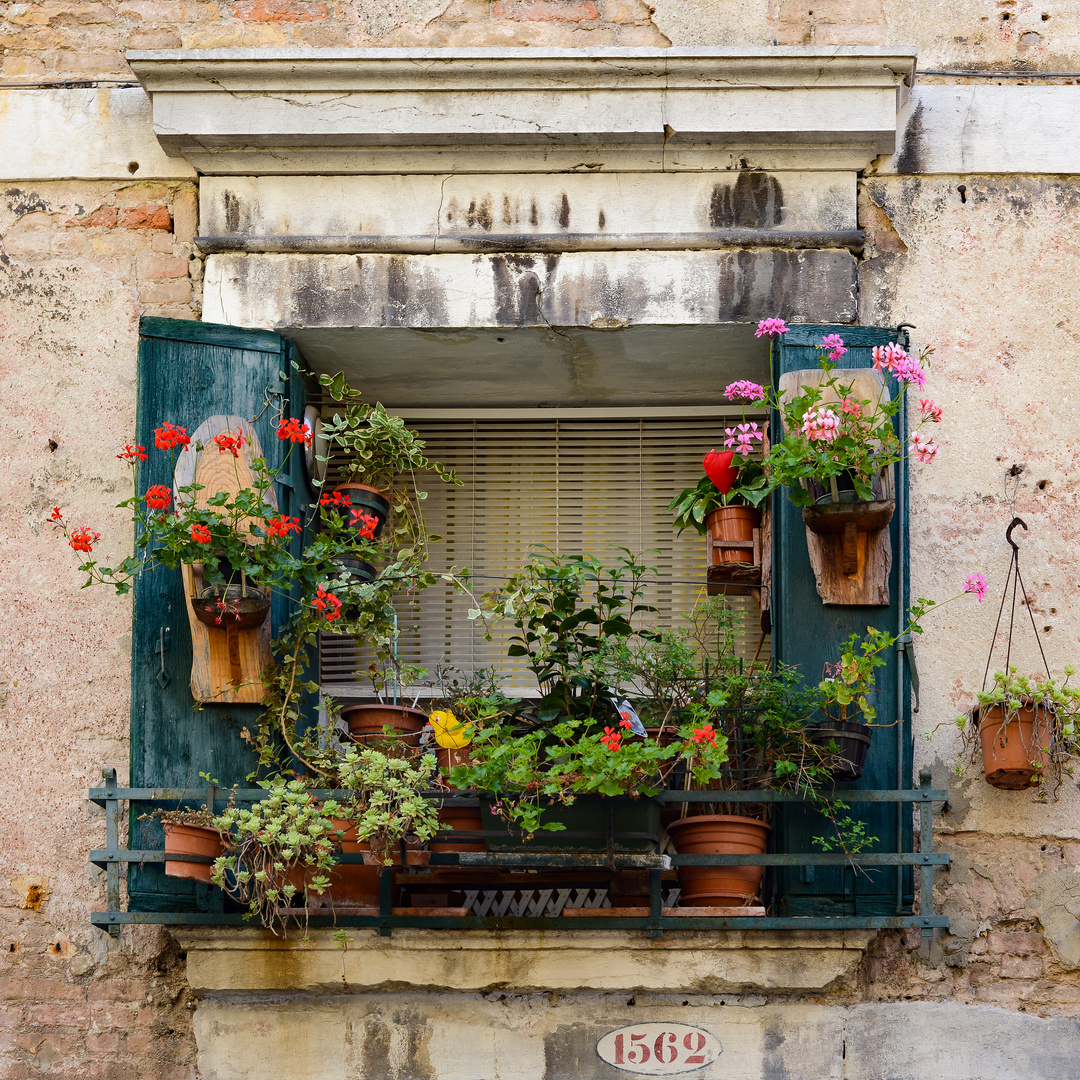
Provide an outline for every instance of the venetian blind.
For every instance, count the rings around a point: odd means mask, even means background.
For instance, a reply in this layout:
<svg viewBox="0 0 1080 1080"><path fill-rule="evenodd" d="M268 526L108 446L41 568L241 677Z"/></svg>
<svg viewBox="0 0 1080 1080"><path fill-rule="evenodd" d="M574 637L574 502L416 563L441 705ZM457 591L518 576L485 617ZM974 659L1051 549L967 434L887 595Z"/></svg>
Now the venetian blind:
<svg viewBox="0 0 1080 1080"><path fill-rule="evenodd" d="M444 538L432 546L432 568L470 567L477 592L492 590L519 568L537 544L561 554L590 553L609 565L624 547L658 570L657 583L651 587L645 601L657 608L657 625L678 625L705 588L705 541L691 530L677 537L666 509L673 495L700 479L702 457L709 448L722 445L725 419L696 417L673 419L487 419L410 422L426 441L429 456L456 470L463 483L459 488L423 477L425 520L430 531ZM416 605L400 604L401 661L469 673L481 668L496 668L517 692L531 692L536 684L521 660L505 656L513 627L497 627L490 642L468 617L471 599L441 582L425 591ZM371 662L349 638L322 637L322 683L336 694L364 692L363 680L355 673ZM727 598L740 617L740 655L768 658L768 641L761 642L759 610L749 595Z"/></svg>

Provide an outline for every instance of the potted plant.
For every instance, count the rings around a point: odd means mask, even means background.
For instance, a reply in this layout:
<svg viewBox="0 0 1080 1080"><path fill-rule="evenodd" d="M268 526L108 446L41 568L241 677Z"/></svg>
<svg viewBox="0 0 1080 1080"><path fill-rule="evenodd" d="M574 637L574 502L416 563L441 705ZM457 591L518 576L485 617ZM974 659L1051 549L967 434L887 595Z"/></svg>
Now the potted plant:
<svg viewBox="0 0 1080 1080"><path fill-rule="evenodd" d="M725 430L724 451L711 450L703 460L704 477L694 486L684 490L671 501L668 510L674 514L674 524L679 534L691 527L709 539L709 578L735 584L760 584L760 550L755 559L754 532L761 527L761 503L770 490L759 460L751 460L751 453L761 450L765 435L758 423L746 420L746 406L766 402L767 396L764 387L742 379L725 387L725 397L742 405L742 422ZM745 572L753 570L757 564L756 576L753 581Z"/></svg>
<svg viewBox="0 0 1080 1080"><path fill-rule="evenodd" d="M492 793L482 805L490 848L514 847L523 840L562 850L605 850L609 839L618 850L651 850L660 840L659 804L653 799L681 754L699 757L698 771L716 771L724 759L722 743L700 751L684 724L673 741L650 738L628 713L620 716L620 694L609 684L611 643L647 629L635 625L649 608L642 603L643 588L654 573L626 553L610 569L589 555L558 556L540 551L501 588L485 596L489 614L510 620L516 630L508 654L524 658L537 680L540 694L536 703L517 703L504 713L504 701L486 703L497 719L478 730L471 744L471 761L450 770L451 784Z"/></svg>
<svg viewBox="0 0 1080 1080"><path fill-rule="evenodd" d="M977 693L977 702L969 712L957 718L956 723L964 738L969 757L973 759L981 750L985 778L990 785L1005 790L1022 790L1033 786L1044 787L1050 779L1060 781L1061 768L1079 752L1080 687L1068 685L1076 671L1070 664L1064 668L1065 679L1056 679L1048 674L1032 676L1018 674L1016 666L994 672L992 687Z"/></svg>
<svg viewBox="0 0 1080 1080"><path fill-rule="evenodd" d="M322 894L330 885L328 874L336 864L333 820L341 809L334 800L319 804L303 781L279 779L259 781L268 795L248 808L231 805L212 822L224 837L227 851L214 862L211 877L213 882L247 905L249 915L259 918L263 926L275 933L286 930L286 910L300 894Z"/></svg>
<svg viewBox="0 0 1080 1080"><path fill-rule="evenodd" d="M206 884L211 883L212 862L192 862L181 860L169 859L169 855L196 855L206 859L215 860L224 853L224 843L221 833L214 825L214 814L204 806L200 809L180 809L160 812L154 815L162 821L165 840L165 875L171 877L191 879Z"/></svg>
<svg viewBox="0 0 1080 1080"><path fill-rule="evenodd" d="M334 491L349 500L350 515L362 522L365 514L375 518L374 536L380 536L387 519L394 518L391 529L393 546L422 547L427 540L419 504L427 496L416 488L417 473L433 473L443 482L460 483L453 471L428 458L424 452L424 441L398 417L388 414L381 404L370 405L338 375L320 377L320 382L334 400L343 404L333 417L325 421L321 433L330 446L324 461L334 457L345 480Z"/></svg>
<svg viewBox="0 0 1080 1080"><path fill-rule="evenodd" d="M373 664L365 673L377 698L376 702L351 705L341 708L341 716L348 728L350 737L359 742L391 734L406 738L415 745L428 720L427 714L415 706L417 699L409 706L398 700L405 690L420 683L427 675L427 668L397 662L396 647L379 663ZM393 631L396 645L397 628L395 624Z"/></svg>
<svg viewBox="0 0 1080 1080"><path fill-rule="evenodd" d="M907 444L902 446L893 424L912 386L921 388L927 379L924 368L933 350L912 356L898 342L873 348L873 368L879 375L878 389L869 393L855 389L862 372L838 369L836 363L847 351L839 334L829 334L819 344L819 379L802 383L797 393L780 396L776 403L785 434L772 448L763 463L771 491L783 486L794 504L804 507L804 520L812 531L828 532L843 531L844 522L858 520L868 528L884 528L893 513L880 481L883 471L908 457L930 463L939 450L932 436L924 436L923 425L940 422L942 410L927 398L920 402L919 420ZM895 379L897 393L886 395L887 377Z"/></svg>

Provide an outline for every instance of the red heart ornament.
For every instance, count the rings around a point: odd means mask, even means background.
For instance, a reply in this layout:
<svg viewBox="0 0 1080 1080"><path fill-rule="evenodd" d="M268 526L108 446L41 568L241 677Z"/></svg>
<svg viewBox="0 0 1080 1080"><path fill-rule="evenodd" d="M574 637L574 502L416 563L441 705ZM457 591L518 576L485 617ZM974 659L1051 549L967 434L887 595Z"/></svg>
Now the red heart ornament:
<svg viewBox="0 0 1080 1080"><path fill-rule="evenodd" d="M719 452L712 450L704 457L703 466L706 474L721 494L728 494L738 475L738 469L731 465L734 455L734 451Z"/></svg>

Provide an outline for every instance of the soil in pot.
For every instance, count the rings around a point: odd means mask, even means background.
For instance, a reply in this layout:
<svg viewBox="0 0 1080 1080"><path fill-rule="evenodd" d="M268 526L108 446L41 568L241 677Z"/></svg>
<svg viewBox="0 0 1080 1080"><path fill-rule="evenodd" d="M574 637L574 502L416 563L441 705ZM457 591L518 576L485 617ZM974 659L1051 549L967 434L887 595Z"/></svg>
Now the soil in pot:
<svg viewBox="0 0 1080 1080"><path fill-rule="evenodd" d="M349 498L350 506L343 509L343 518L359 534L363 529L361 517L364 513L375 518L374 537L379 538L390 513L390 502L376 489L367 485L355 483L349 483L338 486L333 490L346 494Z"/></svg>
<svg viewBox="0 0 1080 1080"><path fill-rule="evenodd" d="M206 856L216 859L224 854L224 846L220 832L213 828L177 822L164 822L166 860L165 865L165 876L190 879L210 885L212 863L171 861L167 858L170 853Z"/></svg>
<svg viewBox="0 0 1080 1080"><path fill-rule="evenodd" d="M706 515L705 523L707 531L717 545L712 548L711 566L720 566L727 563L754 565L753 548L724 546L730 542L752 542L754 530L761 526L761 511L753 507L732 505L718 508Z"/></svg>
<svg viewBox="0 0 1080 1080"><path fill-rule="evenodd" d="M417 709L399 705L387 705L379 703L353 705L342 709L340 714L348 726L350 737L357 742L368 742L385 736L384 727L393 728L393 733L404 738L411 745L418 745L420 734L427 722L426 714Z"/></svg>
<svg viewBox="0 0 1080 1080"><path fill-rule="evenodd" d="M985 778L994 787L1005 790L1021 790L1034 786L1049 765L1047 749L1050 739L1050 719L1044 707L1028 702L1006 723L1001 706L991 706L981 713L976 713L974 719L978 721L983 758Z"/></svg>
<svg viewBox="0 0 1080 1080"><path fill-rule="evenodd" d="M872 729L866 725L847 721L830 721L814 724L810 728L812 742L823 749L833 743L836 749L830 775L835 781L852 781L860 779L863 773L867 753L871 744Z"/></svg>
<svg viewBox="0 0 1080 1080"><path fill-rule="evenodd" d="M729 815L698 815L678 819L668 824L668 831L678 854L764 854L771 827L764 822L753 818ZM744 906L759 897L763 870L762 866L680 866L681 906L726 907Z"/></svg>
<svg viewBox="0 0 1080 1080"><path fill-rule="evenodd" d="M565 826L564 830L540 830L529 840L524 839L519 830L510 828L492 809L496 800L494 796L483 796L479 802L489 851L538 850L560 852L583 852L602 853L607 851L609 819L613 836L613 850L617 852L657 852L662 831L660 818L661 806L658 800L646 798L608 798L600 796L586 795L577 797L572 806L555 803L547 805L541 823L558 822Z"/></svg>
<svg viewBox="0 0 1080 1080"><path fill-rule="evenodd" d="M270 611L271 604L269 594L252 586L231 585L226 587L212 586L202 591L199 597L191 597L192 610L197 620L208 627L225 630L246 630L261 626Z"/></svg>

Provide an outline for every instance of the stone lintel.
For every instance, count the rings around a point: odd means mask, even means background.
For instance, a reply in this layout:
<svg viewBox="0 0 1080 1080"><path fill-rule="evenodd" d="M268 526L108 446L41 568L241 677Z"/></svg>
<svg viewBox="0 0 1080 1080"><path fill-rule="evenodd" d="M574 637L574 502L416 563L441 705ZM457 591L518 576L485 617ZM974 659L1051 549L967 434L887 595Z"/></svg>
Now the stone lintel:
<svg viewBox="0 0 1080 1080"><path fill-rule="evenodd" d="M470 327L683 325L752 322L778 310L791 322L850 323L856 318L856 261L847 249L756 249L735 250L569 252L540 254L342 255L221 253L207 257L203 316L207 321L285 329L351 327L466 328Z"/></svg>
<svg viewBox="0 0 1080 1080"><path fill-rule="evenodd" d="M781 48L762 50L700 49L618 49L572 50L508 49L255 51L251 50L171 50L129 53L127 59L152 98L155 130L166 152L183 155L204 173L260 172L260 160L272 172L370 171L370 161L394 151L382 171L433 173L464 170L470 153L480 153L484 168L496 170L500 151L513 171L576 167L666 170L668 160L690 155L685 167L730 168L733 157L744 150L792 168L861 168L896 147L896 117L913 77L915 53L907 50ZM553 165L550 155L567 152L590 160ZM798 163L800 149L811 152L805 163Z"/></svg>

